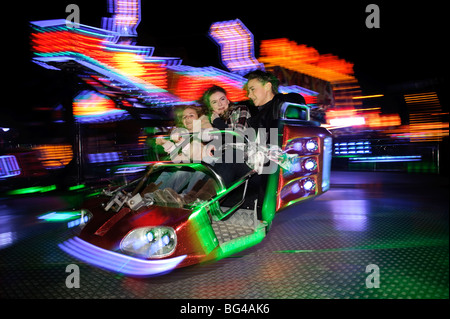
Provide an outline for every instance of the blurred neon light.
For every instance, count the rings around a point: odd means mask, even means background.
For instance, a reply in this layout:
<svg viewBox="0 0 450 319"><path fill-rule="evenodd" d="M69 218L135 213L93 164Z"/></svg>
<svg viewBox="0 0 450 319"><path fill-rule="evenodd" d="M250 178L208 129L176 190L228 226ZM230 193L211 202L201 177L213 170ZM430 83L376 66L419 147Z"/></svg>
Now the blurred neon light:
<svg viewBox="0 0 450 319"><path fill-rule="evenodd" d="M100 153L88 154L89 162L92 163L98 163L111 162L115 162L120 160L120 157L118 152L109 152L107 153Z"/></svg>
<svg viewBox="0 0 450 319"><path fill-rule="evenodd" d="M419 155L414 155L412 156L383 156L363 157L357 157L349 158L349 161L354 163L359 162L402 162L417 161L421 161L421 156Z"/></svg>
<svg viewBox="0 0 450 319"><path fill-rule="evenodd" d="M32 34L32 47L36 57L34 59L41 62L56 61L62 61L69 59L86 62L98 68L108 70L110 74L118 73L119 76L124 76L129 77L134 81L139 81L141 85L150 84L156 86L159 90L167 88L167 76L165 66L182 62L178 59L154 57L150 56L153 52L153 48L119 44L114 43L117 34L100 29L97 29L83 25L76 29L69 29L65 27L64 20L52 20L50 21L43 21L31 22L34 30ZM142 88L151 91L152 86Z"/></svg>
<svg viewBox="0 0 450 319"><path fill-rule="evenodd" d="M172 81L173 85L170 91L184 101L188 101L193 102L198 100L206 90L213 85L217 85L223 87L227 92L228 98L232 101L239 101L247 99L245 90L242 88L246 80L242 77L235 77L231 78L226 75L224 71L212 67L196 68L183 66L181 67L173 67L169 68L175 73L172 73Z"/></svg>
<svg viewBox="0 0 450 319"><path fill-rule="evenodd" d="M351 126L364 125L374 129L399 126L401 125L401 120L399 114L382 114L379 106L374 108L359 108L357 109L353 108L333 109L328 111L326 116L328 120L327 121L330 125L329 129L333 129Z"/></svg>
<svg viewBox="0 0 450 319"><path fill-rule="evenodd" d="M334 153L336 155L360 154L370 154L372 153L371 148L371 142L369 141L350 141L352 142L347 142L335 143L334 146L335 146Z"/></svg>
<svg viewBox="0 0 450 319"><path fill-rule="evenodd" d="M131 76L135 76L137 77L145 75L146 71L142 64L143 64L144 60L142 56L136 55L132 53L124 52L119 52L114 55L113 59L118 69L123 71Z"/></svg>
<svg viewBox="0 0 450 319"><path fill-rule="evenodd" d="M165 273L172 270L187 257L184 255L172 258L156 260L145 260L136 258L100 248L89 243L77 237L75 237L58 245L63 251L72 256L83 261L107 270L133 276L147 276Z"/></svg>
<svg viewBox="0 0 450 319"><path fill-rule="evenodd" d="M114 174L132 174L143 171L145 170L147 166L145 165L139 166L139 165L137 166L130 166L122 167L116 170Z"/></svg>
<svg viewBox="0 0 450 319"><path fill-rule="evenodd" d="M355 96L351 98L353 99L362 99L373 98L382 97L385 95L381 94L377 94L375 95L359 96Z"/></svg>
<svg viewBox="0 0 450 319"><path fill-rule="evenodd" d="M210 28L209 34L216 42L220 46L221 52L221 58L224 65L231 71L241 74L245 74L256 69L264 69L263 64L258 62L254 55L254 42L253 35L239 19L213 23Z"/></svg>
<svg viewBox="0 0 450 319"><path fill-rule="evenodd" d="M56 189L56 185L52 185L48 186L38 186L25 188L8 191L7 195L18 195L34 193L38 192L42 193L54 190Z"/></svg>
<svg viewBox="0 0 450 319"><path fill-rule="evenodd" d="M285 38L280 39L262 40L260 50L262 56L258 59L267 66L265 67L276 66L280 66L330 82L353 82L356 80L353 74L353 64L330 54L320 55L316 49L300 44L298 44Z"/></svg>
<svg viewBox="0 0 450 319"><path fill-rule="evenodd" d="M86 187L87 186L83 184L79 184L79 185L72 186L68 188L69 191L81 189Z"/></svg>
<svg viewBox="0 0 450 319"><path fill-rule="evenodd" d="M194 67L181 65L167 67L169 80L171 84L168 90L185 102L195 102L201 97L205 90L214 85L222 86L227 92L227 97L234 102L245 100L247 99L246 92L243 88L247 80L242 75L234 74L212 67ZM279 91L282 93L297 93L302 94L305 99L307 104L312 104L316 102L318 93L299 86L280 86Z"/></svg>
<svg viewBox="0 0 450 319"><path fill-rule="evenodd" d="M82 91L74 100L73 110L74 116L83 116L102 115L107 113L111 111L115 111L115 105L112 100L93 91Z"/></svg>
<svg viewBox="0 0 450 319"><path fill-rule="evenodd" d="M83 123L95 122L99 122L109 120L116 120L121 118L127 115L127 112L123 110L117 109L114 102L110 99L104 96L93 91L86 91L88 90L80 92L74 99L73 104L73 113L76 120Z"/></svg>
<svg viewBox="0 0 450 319"><path fill-rule="evenodd" d="M387 127L400 126L401 124L401 120L399 115L397 114L379 114L379 112L372 112L370 113L365 113L364 115L366 119L366 124L370 127L374 129L380 128L383 127Z"/></svg>
<svg viewBox="0 0 450 319"><path fill-rule="evenodd" d="M443 112L438 96L436 92L425 92L427 93L405 94L404 98L409 110L409 126L403 128L404 132L400 132L394 137L406 137L410 138L412 142L439 141L450 134L448 132L449 125L448 121L445 121L444 115L448 115L448 112Z"/></svg>
<svg viewBox="0 0 450 319"><path fill-rule="evenodd" d="M43 220L47 222L57 222L71 220L77 218L81 215L80 211L70 211L68 212L53 212L47 213L43 215L38 216L38 219Z"/></svg>
<svg viewBox="0 0 450 319"><path fill-rule="evenodd" d="M38 158L46 168L58 168L66 166L72 159L73 155L72 146L68 144L54 144L50 145L40 145L32 148L38 150L40 154Z"/></svg>
<svg viewBox="0 0 450 319"><path fill-rule="evenodd" d="M350 126L364 125L366 122L364 117L347 117L345 118L339 118L331 119L330 121L330 125L335 126L343 127Z"/></svg>
<svg viewBox="0 0 450 319"><path fill-rule="evenodd" d="M354 75L353 64L330 54L321 54L315 49L302 44L298 44L285 38L261 41L259 61L263 62L266 68L270 70L279 67L290 72L295 72L306 76L306 79L310 77L313 84L315 79L330 83L325 85L329 85L333 92L328 97L324 97L306 102L313 104L324 104L325 108L335 107L339 109L351 107L359 108L363 102L359 99L353 99L352 96L361 96L361 91L357 80Z"/></svg>
<svg viewBox="0 0 450 319"><path fill-rule="evenodd" d="M141 20L140 0L108 0L108 12L113 14L112 18L103 18L102 23L102 28L113 31L118 33L122 36L133 36L137 35L136 29Z"/></svg>
<svg viewBox="0 0 450 319"><path fill-rule="evenodd" d="M323 191L327 191L330 187L331 164L332 156L332 137L327 137L325 138L324 139L323 156L322 181L322 189Z"/></svg>
<svg viewBox="0 0 450 319"><path fill-rule="evenodd" d="M445 130L435 130L425 131L407 132L392 134L391 135L396 138L407 138L411 139L411 142L437 141L441 140L443 136L448 136L448 127L449 129L448 123ZM406 131L409 128L405 128Z"/></svg>
<svg viewBox="0 0 450 319"><path fill-rule="evenodd" d="M127 107L136 107L144 102L144 106L172 106L183 103L195 103L204 91L213 84L224 87L230 100L235 102L247 99L243 86L247 80L237 73L264 67L254 58L253 43L253 36L239 20L219 22L212 25L211 36L218 41L222 41L224 55L236 73L221 70L211 67L198 68L181 65L181 58L153 57L154 48L133 45L126 36L132 36L134 31L130 31L131 25L125 22L133 20L136 26L140 18L140 1L118 1L109 0L109 12L114 13L113 18L104 20L106 30L80 24L78 28L68 28L64 19L31 22L32 29L31 40L33 55L33 62L50 69L59 70L66 64L75 61L80 70L78 74L85 82L94 87L96 91L108 96L117 91L121 91L134 100L122 100L120 103ZM114 121L124 119L125 113L120 114L118 104L92 94L92 104L88 101L90 97L81 97L75 101L74 110L76 120L82 123L100 121ZM302 94L308 104L315 104L318 93L298 86L279 87L281 93L293 92ZM125 20L125 16L131 16ZM125 25L128 29L122 29Z"/></svg>
<svg viewBox="0 0 450 319"><path fill-rule="evenodd" d="M21 170L18 164L16 157L13 155L2 155L4 156L0 156L0 179L5 178L16 176L21 174Z"/></svg>

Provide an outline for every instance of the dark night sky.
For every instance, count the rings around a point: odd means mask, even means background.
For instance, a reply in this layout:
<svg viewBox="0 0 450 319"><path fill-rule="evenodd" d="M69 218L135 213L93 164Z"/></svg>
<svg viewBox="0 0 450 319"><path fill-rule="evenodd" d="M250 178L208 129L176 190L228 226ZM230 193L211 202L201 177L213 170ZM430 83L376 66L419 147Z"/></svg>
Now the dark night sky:
<svg viewBox="0 0 450 319"><path fill-rule="evenodd" d="M195 66L215 66L221 68L218 48L207 36L208 29L213 22L239 18L254 35L257 58L260 41L265 39L284 38L313 47L323 54L329 53L353 63L355 73L364 94L384 93L394 84L447 77L444 66L448 66L444 45L446 36L443 3L433 0L425 2L393 1L292 1L238 1L232 0L224 2L184 1L181 5L176 1L164 1L142 0L142 20L138 28L138 45L155 46L155 55L183 57L183 64ZM64 11L68 3L77 3L80 8L81 23L97 27L101 27L101 17L107 15L107 0L49 0L30 3L15 2L16 26L7 36L9 43L13 43L12 48L21 48L11 56L13 61L7 65L15 87L20 87L19 82L32 89L39 82L38 88L42 88L42 71L30 63L28 21L63 18L69 14ZM365 26L366 6L372 2L380 7L380 29L369 29Z"/></svg>

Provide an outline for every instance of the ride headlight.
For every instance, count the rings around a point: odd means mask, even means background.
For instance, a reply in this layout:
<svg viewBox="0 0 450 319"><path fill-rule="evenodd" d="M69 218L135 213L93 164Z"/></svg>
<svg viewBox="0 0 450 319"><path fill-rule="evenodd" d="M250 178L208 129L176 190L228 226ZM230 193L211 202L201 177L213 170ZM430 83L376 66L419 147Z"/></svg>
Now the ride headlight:
<svg viewBox="0 0 450 319"><path fill-rule="evenodd" d="M300 138L295 138L287 142L287 143L284 150L289 153L295 153L299 155L308 154L314 154L319 152L319 139L316 137L302 137Z"/></svg>
<svg viewBox="0 0 450 319"><path fill-rule="evenodd" d="M316 185L315 181L313 179L309 178L303 180L303 187L305 191L313 191Z"/></svg>
<svg viewBox="0 0 450 319"><path fill-rule="evenodd" d="M312 139L310 140L308 140L305 144L306 149L310 152L314 152L318 150L318 142L316 140Z"/></svg>
<svg viewBox="0 0 450 319"><path fill-rule="evenodd" d="M312 171L316 169L317 167L317 163L315 159L311 158L307 158L303 163L304 167L307 171Z"/></svg>
<svg viewBox="0 0 450 319"><path fill-rule="evenodd" d="M127 253L147 258L161 258L169 255L173 253L177 243L177 237L173 228L165 226L159 226L155 227L144 227L135 229L128 233L121 242L120 245L121 250Z"/></svg>

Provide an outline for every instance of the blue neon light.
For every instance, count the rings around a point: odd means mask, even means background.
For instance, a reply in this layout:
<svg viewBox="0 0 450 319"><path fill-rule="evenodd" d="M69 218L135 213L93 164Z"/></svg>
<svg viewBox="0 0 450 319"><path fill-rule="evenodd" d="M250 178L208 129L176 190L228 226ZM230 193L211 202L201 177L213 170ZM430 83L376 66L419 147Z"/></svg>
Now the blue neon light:
<svg viewBox="0 0 450 319"><path fill-rule="evenodd" d="M400 162L417 161L421 161L421 156L419 155L414 155L412 156L383 156L363 157L359 157L349 158L349 161L353 163L360 162Z"/></svg>
<svg viewBox="0 0 450 319"><path fill-rule="evenodd" d="M334 143L334 155L345 155L354 154L352 155L361 154L370 154L372 153L372 149L370 141L348 141L350 142L346 142Z"/></svg>
<svg viewBox="0 0 450 319"><path fill-rule="evenodd" d="M209 34L212 39L220 46L222 63L231 71L240 74L244 74L257 69L264 69L264 65L255 58L254 51L254 40L253 35L239 19L234 20L213 23L210 28Z"/></svg>
<svg viewBox="0 0 450 319"><path fill-rule="evenodd" d="M90 163L99 163L112 162L116 162L120 160L120 157L118 152L109 152L107 153L98 153L88 154L88 156Z"/></svg>
<svg viewBox="0 0 450 319"><path fill-rule="evenodd" d="M141 9L140 0L108 0L108 11L112 14L112 18L103 18L102 23L102 27L104 28L118 33L122 36L136 36L137 34L136 29L141 19Z"/></svg>
<svg viewBox="0 0 450 319"><path fill-rule="evenodd" d="M331 164L332 154L332 138L327 136L324 140L323 158L323 162L322 183L322 190L325 191L329 189L330 187Z"/></svg>
<svg viewBox="0 0 450 319"><path fill-rule="evenodd" d="M16 157L13 155L3 155L5 156L0 156L0 179L16 176L21 174L21 170L18 164Z"/></svg>
<svg viewBox="0 0 450 319"><path fill-rule="evenodd" d="M77 237L75 237L58 245L64 252L76 258L93 265L111 271L134 276L147 276L165 273L173 269L186 258L186 255L165 259L155 260L145 260L103 249L93 245Z"/></svg>

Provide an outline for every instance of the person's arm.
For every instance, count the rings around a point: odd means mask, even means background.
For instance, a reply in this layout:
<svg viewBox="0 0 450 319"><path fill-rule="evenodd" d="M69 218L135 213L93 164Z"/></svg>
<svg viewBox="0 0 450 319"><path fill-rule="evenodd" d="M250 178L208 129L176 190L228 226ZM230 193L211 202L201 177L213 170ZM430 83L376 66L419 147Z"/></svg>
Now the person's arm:
<svg viewBox="0 0 450 319"><path fill-rule="evenodd" d="M236 129L240 129L244 131L248 126L249 128L249 120L251 115L247 107L245 106L240 106L233 112L239 112L237 113L237 117L235 120L234 114L230 114L233 122L233 127Z"/></svg>
<svg viewBox="0 0 450 319"><path fill-rule="evenodd" d="M208 128L212 128L212 126L209 120L208 116L204 115L202 115L199 119L201 122L201 129L203 130Z"/></svg>
<svg viewBox="0 0 450 319"><path fill-rule="evenodd" d="M228 126L224 120L222 118L218 117L212 121L212 126L220 130L225 130Z"/></svg>

